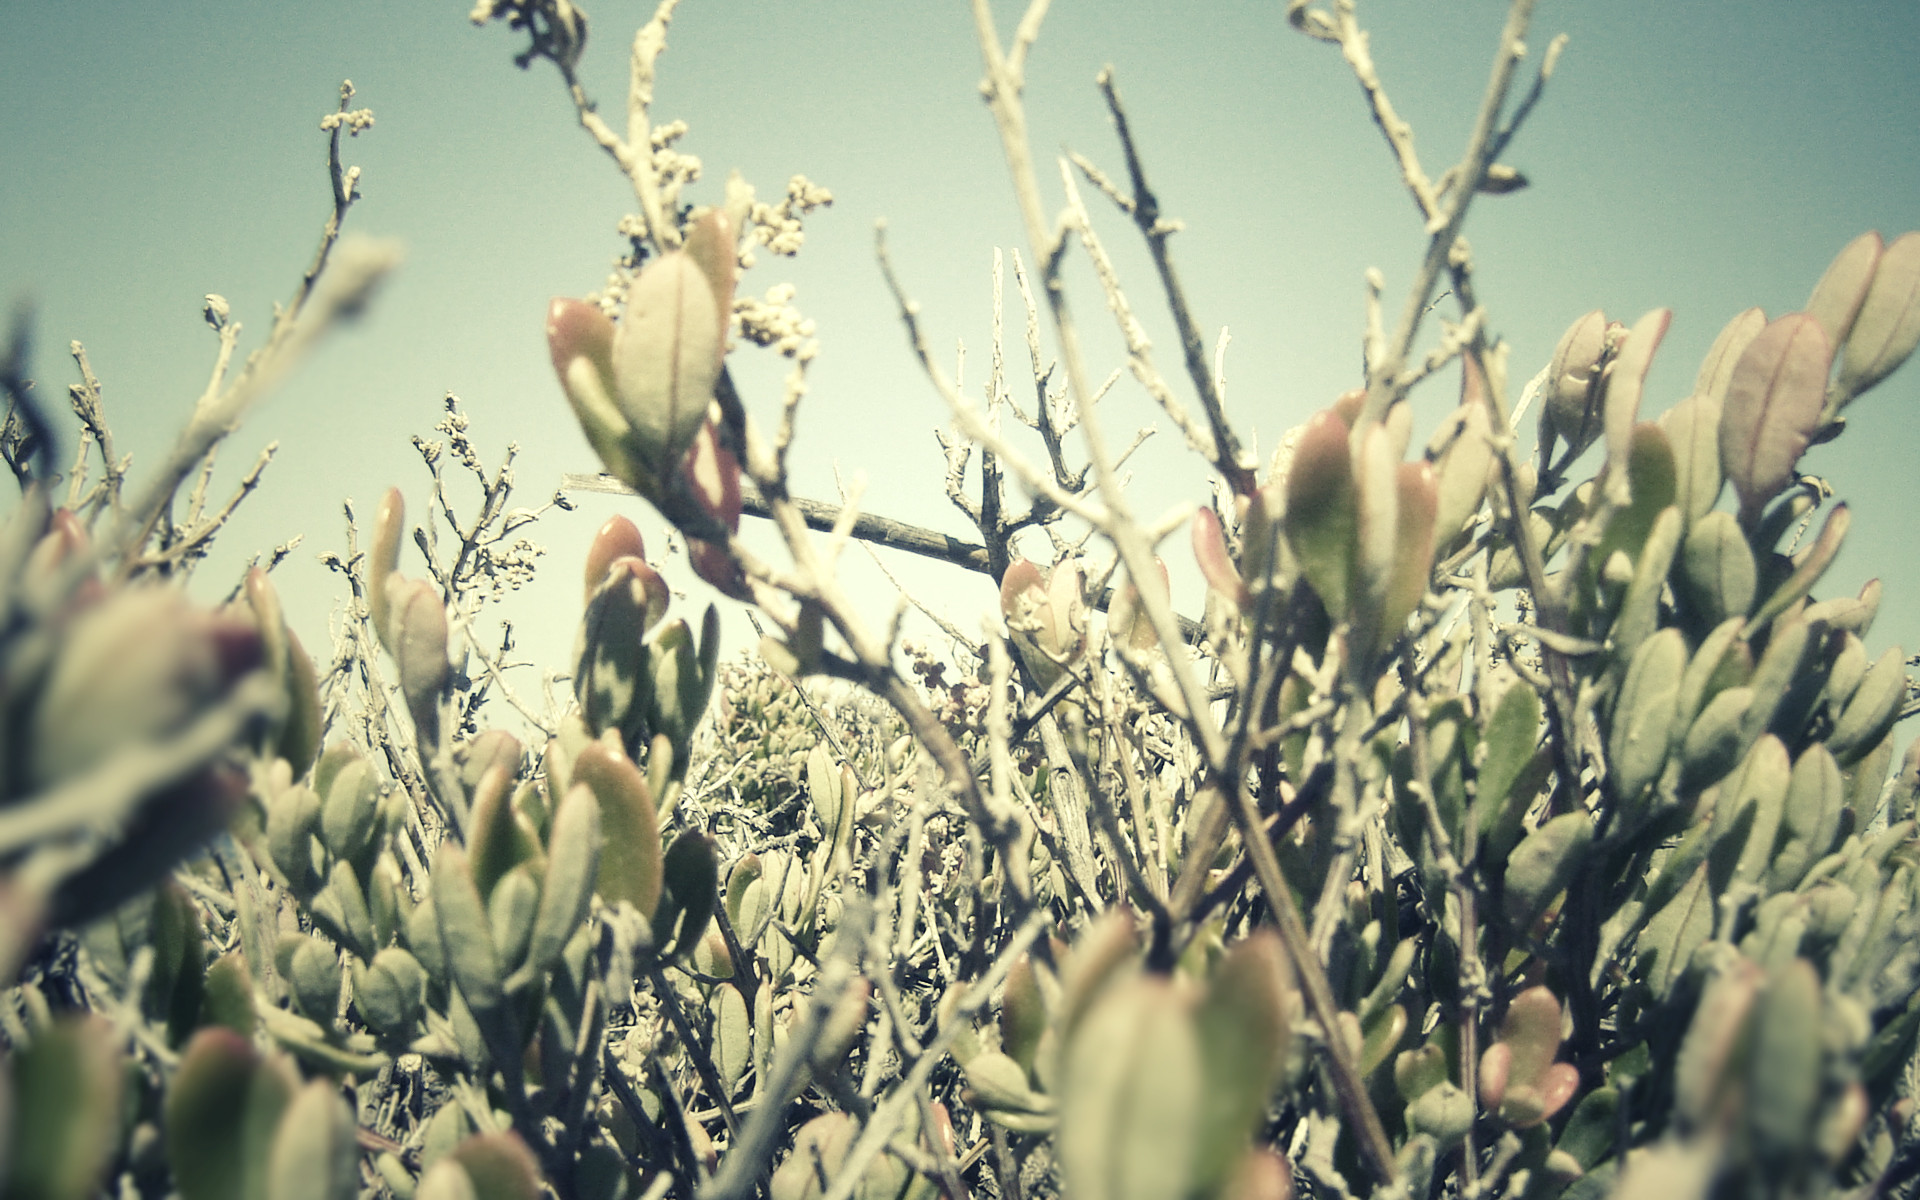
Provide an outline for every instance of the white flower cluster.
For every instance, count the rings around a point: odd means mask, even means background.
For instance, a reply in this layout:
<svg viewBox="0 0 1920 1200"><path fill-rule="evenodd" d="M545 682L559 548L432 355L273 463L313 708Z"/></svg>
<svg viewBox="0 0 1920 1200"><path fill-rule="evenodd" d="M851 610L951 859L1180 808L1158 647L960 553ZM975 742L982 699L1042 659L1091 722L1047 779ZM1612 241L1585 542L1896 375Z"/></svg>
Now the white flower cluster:
<svg viewBox="0 0 1920 1200"><path fill-rule="evenodd" d="M350 136L356 136L376 124L372 108L363 108L344 112L336 112L324 115L320 123L321 130L330 132L344 125Z"/></svg>
<svg viewBox="0 0 1920 1200"><path fill-rule="evenodd" d="M788 181L786 197L777 205L762 203L753 204L748 217L754 228L751 240L767 246L774 254L791 257L799 252L804 240L802 218L815 209L830 205L834 198L829 190L811 182L803 175L795 175Z"/></svg>
<svg viewBox="0 0 1920 1200"><path fill-rule="evenodd" d="M662 208L669 213L678 208L680 194L683 187L699 178L702 168L701 160L696 156L680 153L672 145L689 131L685 121L676 121L654 128L651 133L651 165L657 179Z"/></svg>
<svg viewBox="0 0 1920 1200"><path fill-rule="evenodd" d="M734 312L739 321L741 336L756 344L775 348L782 355L803 363L810 361L817 353L818 345L814 338L816 327L813 320L805 317L791 303L797 291L791 283L783 283L770 288L763 299L748 295L735 298Z"/></svg>

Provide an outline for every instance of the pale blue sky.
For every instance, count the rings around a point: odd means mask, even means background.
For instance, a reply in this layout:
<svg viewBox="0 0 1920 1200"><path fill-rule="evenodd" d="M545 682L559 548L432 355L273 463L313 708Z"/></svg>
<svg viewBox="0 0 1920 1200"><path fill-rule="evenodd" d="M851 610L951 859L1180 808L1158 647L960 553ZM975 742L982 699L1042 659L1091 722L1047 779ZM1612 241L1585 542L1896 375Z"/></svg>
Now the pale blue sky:
<svg viewBox="0 0 1920 1200"><path fill-rule="evenodd" d="M466 4L0 1L0 292L36 301L40 386L55 397L73 377L65 343L86 342L123 447L150 464L203 388L215 342L198 318L203 293L226 294L254 345L309 256L328 204L319 120L348 76L379 124L347 149L366 174L351 227L404 240L409 258L365 324L332 342L229 443L230 476L275 437L281 454L200 583L223 593L247 553L304 531L308 540L275 576L316 656L339 588L314 558L341 545L340 499L370 504L396 481L423 512L425 478L406 437L430 429L447 390L461 395L486 453L518 441L522 503L595 464L553 381L540 328L547 297L598 287L632 196L580 129L550 66L512 67L519 36L466 24ZM1787 3L1548 3L1536 13L1535 52L1562 29L1573 37L1540 109L1508 157L1535 186L1479 205L1468 229L1495 329L1513 343L1517 382L1543 363L1561 329L1592 306L1627 321L1660 304L1677 314L1649 386L1649 415L1681 397L1719 326L1744 306L1796 310L1832 254L1859 231L1920 228L1920 9L1904 0L1871 0L1821 14ZM970 387L986 374L990 254L1022 238L991 124L976 90L980 67L964 2L685 0L662 60L655 119L685 118L707 172L689 198L712 201L731 167L771 194L799 171L836 192L796 263L764 255L743 290L792 280L822 339L795 457L800 491L829 497L833 468L869 476L868 509L967 534L939 493L941 406L911 360L871 254L873 219L888 217L895 259L938 347L966 341ZM1113 62L1166 211L1188 223L1174 245L1199 320L1231 327L1230 411L1263 445L1356 382L1363 271L1377 265L1400 296L1421 244L1412 208L1338 52L1288 30L1280 2L1056 2L1029 67L1035 150L1076 149L1117 172L1121 164L1091 79ZM1920 448L1920 371L1910 367L1858 404L1847 436L1807 458L1857 506L1851 542L1824 593L1882 576L1889 596L1871 642L1920 646L1920 561L1912 551L1910 465ZM1459 153L1505 5L1363 0L1381 73L1434 174ZM586 495L535 534L554 554L517 616L531 657L561 668L578 611L579 549L616 500ZM1206 496L1205 476L1128 383L1107 420L1162 428L1137 463L1143 512ZM626 46L652 4L598 3L583 72L609 115L623 106ZM1127 226L1089 197L1170 378L1178 349ZM971 630L993 599L984 579L907 563L904 576ZM733 359L749 403L770 420L782 366L749 346ZM1186 569L1175 599L1197 610L1198 575ZM1079 292L1082 326L1100 325L1098 294ZM1092 344L1097 373L1120 361L1105 335ZM739 609L722 603L731 642L749 641ZM1420 399L1427 418L1452 404L1439 386ZM655 549L657 525L629 501Z"/></svg>

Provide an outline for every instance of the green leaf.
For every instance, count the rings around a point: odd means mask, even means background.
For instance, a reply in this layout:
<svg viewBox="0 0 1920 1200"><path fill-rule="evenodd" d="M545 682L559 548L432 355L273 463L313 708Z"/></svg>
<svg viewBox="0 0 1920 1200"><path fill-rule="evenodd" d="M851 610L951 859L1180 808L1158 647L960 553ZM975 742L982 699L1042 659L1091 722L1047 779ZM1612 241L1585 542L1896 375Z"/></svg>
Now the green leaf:
<svg viewBox="0 0 1920 1200"><path fill-rule="evenodd" d="M1684 729L1691 726L1707 702L1729 687L1744 685L1751 674L1751 664L1745 642L1740 639L1745 623L1741 617L1729 617L1714 627L1701 641L1683 673L1681 687L1676 706L1676 727Z"/></svg>
<svg viewBox="0 0 1920 1200"><path fill-rule="evenodd" d="M479 1194L466 1170L456 1161L446 1160L436 1163L422 1174L413 1200L479 1200Z"/></svg>
<svg viewBox="0 0 1920 1200"><path fill-rule="evenodd" d="M1871 284L1843 348L1837 382L1840 393L1850 398L1871 388L1904 362L1920 341L1920 234L1910 232L1896 239L1880 256Z"/></svg>
<svg viewBox="0 0 1920 1200"><path fill-rule="evenodd" d="M661 903L653 921L655 943L666 957L684 956L703 935L711 919L718 892L718 872L712 841L703 834L691 830L682 833L666 851L662 866L663 884Z"/></svg>
<svg viewBox="0 0 1920 1200"><path fill-rule="evenodd" d="M1265 1112L1285 1067L1301 1005L1294 972L1276 933L1265 927L1231 947L1221 961L1193 1020L1199 1043L1204 1078L1196 1183L1204 1189L1219 1182Z"/></svg>
<svg viewBox="0 0 1920 1200"><path fill-rule="evenodd" d="M1048 1014L1030 954L1023 954L1015 961L1006 978L1000 1020L1001 1044L1007 1054L1029 1072L1033 1070L1041 1040L1046 1031Z"/></svg>
<svg viewBox="0 0 1920 1200"><path fill-rule="evenodd" d="M206 971L204 996L198 1024L204 1026L222 1026L246 1036L253 1034L257 1021L254 1006L252 975L240 949L234 949L215 961Z"/></svg>
<svg viewBox="0 0 1920 1200"><path fill-rule="evenodd" d="M1556 896L1566 887L1593 837L1592 822L1585 812L1577 811L1558 815L1524 838L1509 856L1505 877L1504 908L1518 936L1525 937Z"/></svg>
<svg viewBox="0 0 1920 1200"><path fill-rule="evenodd" d="M595 887L604 902L614 904L624 900L650 919L659 905L661 886L661 837L654 797L645 777L624 753L600 741L583 748L573 764L573 785L587 787L597 802L604 839L598 860Z"/></svg>
<svg viewBox="0 0 1920 1200"><path fill-rule="evenodd" d="M1055 1140L1066 1193L1080 1200L1155 1200L1186 1195L1193 1188L1204 1090L1201 1048L1191 1014L1168 980L1140 974L1104 992L1087 1013L1068 1042L1062 1080L1059 1129Z"/></svg>
<svg viewBox="0 0 1920 1200"><path fill-rule="evenodd" d="M1571 1156L1584 1172L1591 1170L1604 1159L1611 1157L1620 1136L1618 1120L1620 1092L1611 1087L1602 1087L1587 1095L1573 1111L1556 1144L1556 1149Z"/></svg>
<svg viewBox="0 0 1920 1200"><path fill-rule="evenodd" d="M1767 869L1767 888L1772 891L1787 891L1797 886L1809 867L1830 851L1839 834L1846 803L1846 786L1835 759L1825 746L1816 744L1808 748L1793 765L1782 813L1781 848Z"/></svg>
<svg viewBox="0 0 1920 1200"><path fill-rule="evenodd" d="M381 950L365 967L356 963L353 970L354 1004L369 1026L393 1039L411 1035L422 1013L427 981L426 971L412 955L396 946Z"/></svg>
<svg viewBox="0 0 1920 1200"><path fill-rule="evenodd" d="M473 790L465 840L475 885L483 899L490 897L496 884L514 866L540 857L541 847L519 816L511 802L513 775L508 764L495 763L484 770Z"/></svg>
<svg viewBox="0 0 1920 1200"><path fill-rule="evenodd" d="M1648 920L1637 944L1637 952L1649 986L1657 999L1665 999L1689 966L1694 952L1711 934L1714 914L1714 898L1707 886L1707 865L1703 863L1671 900Z"/></svg>
<svg viewBox="0 0 1920 1200"><path fill-rule="evenodd" d="M1703 628L1715 625L1734 617L1744 617L1752 608L1757 581L1755 558L1732 513L1713 512L1696 522L1686 538L1678 575L1674 580L1678 591Z"/></svg>
<svg viewBox="0 0 1920 1200"><path fill-rule="evenodd" d="M1767 599L1753 616L1749 627L1757 632L1808 594L1837 556L1850 525L1851 515L1848 504L1840 503L1830 511L1814 544L1796 556L1796 564L1792 573Z"/></svg>
<svg viewBox="0 0 1920 1200"><path fill-rule="evenodd" d="M1444 445L1434 460L1437 492L1437 504L1434 525L1436 547L1447 543L1467 525L1481 507L1494 457L1486 404L1475 388L1475 394L1463 395L1462 404L1444 423L1434 442ZM1470 356L1463 356L1463 392L1468 391L1469 379L1477 384L1478 372Z"/></svg>
<svg viewBox="0 0 1920 1200"><path fill-rule="evenodd" d="M477 1017L497 1011L502 1003L502 968L489 927L486 910L472 879L465 850L455 842L444 842L436 853L431 872L431 895L451 979L456 983Z"/></svg>
<svg viewBox="0 0 1920 1200"><path fill-rule="evenodd" d="M4 1179L6 1195L51 1200L82 1200L100 1193L103 1175L117 1151L122 1130L122 1095L128 1067L119 1048L121 1037L103 1017L89 1015L63 1017L13 1053L9 1101L11 1129L0 1124L0 1145L11 1142Z"/></svg>
<svg viewBox="0 0 1920 1200"><path fill-rule="evenodd" d="M1533 759L1540 734L1542 711L1540 698L1530 685L1517 681L1504 692L1487 722L1482 742L1486 751L1478 776L1472 814L1482 836L1491 838L1502 818L1512 808L1514 786L1521 778L1528 763ZM1512 823L1516 836L1521 813L1513 814Z"/></svg>
<svg viewBox="0 0 1920 1200"><path fill-rule="evenodd" d="M1680 686L1687 661L1686 643L1679 630L1669 627L1644 640L1632 659L1612 711L1607 747L1613 790L1623 801L1636 798L1657 779L1670 751Z"/></svg>
<svg viewBox="0 0 1920 1200"><path fill-rule="evenodd" d="M753 1036L745 999L737 987L730 983L720 985L716 990L714 1005L713 1043L715 1064L726 1092L730 1095L736 1091L751 1061L752 1040Z"/></svg>
<svg viewBox="0 0 1920 1200"><path fill-rule="evenodd" d="M498 1132L473 1136L458 1144L447 1156L447 1160L462 1166L473 1182L477 1200L539 1200L544 1194L541 1174L534 1156L517 1135L510 1132Z"/></svg>
<svg viewBox="0 0 1920 1200"><path fill-rule="evenodd" d="M724 355L727 312L720 308L713 285L694 258L674 250L649 263L629 287L625 311L614 331L611 347L615 402L630 428L644 465L662 477L678 465L705 420Z"/></svg>
<svg viewBox="0 0 1920 1200"><path fill-rule="evenodd" d="M353 1200L359 1193L360 1177L354 1115L330 1080L315 1080L302 1089L288 1106L273 1143L269 1162L266 1200Z"/></svg>
<svg viewBox="0 0 1920 1200"><path fill-rule="evenodd" d="M196 1034L185 1050L163 1105L167 1158L182 1200L256 1200L267 1193L269 1154L274 1135L299 1083L291 1068L278 1058L263 1060L248 1039L227 1029L208 1029Z"/></svg>
<svg viewBox="0 0 1920 1200"><path fill-rule="evenodd" d="M1637 421L1646 376L1671 320L1671 310L1662 308L1649 311L1635 324L1611 365L1607 369L1602 423L1608 455L1604 477L1610 500L1617 505L1641 502L1631 494L1638 481L1633 479L1630 465L1640 433ZM1672 473L1670 454L1666 473L1670 493ZM1655 510L1673 502L1670 494ZM1659 438L1664 448L1664 433Z"/></svg>
<svg viewBox="0 0 1920 1200"><path fill-rule="evenodd" d="M540 885L529 864L522 864L505 875L486 902L488 926L502 971L512 977L523 962L540 903Z"/></svg>
<svg viewBox="0 0 1920 1200"><path fill-rule="evenodd" d="M1831 345L1840 346L1845 342L1854 325L1873 279L1885 243L1877 231L1870 231L1855 238L1844 247L1830 264L1812 292L1805 311L1819 322Z"/></svg>
<svg viewBox="0 0 1920 1200"><path fill-rule="evenodd" d="M273 864L287 880L294 895L303 901L309 901L320 883L314 864L313 838L320 830L323 807L321 796L311 789L296 785L275 795L267 804L267 842Z"/></svg>
<svg viewBox="0 0 1920 1200"><path fill-rule="evenodd" d="M1283 521L1286 537L1307 579L1330 616L1337 620L1347 614L1358 522L1349 427L1333 411L1321 411L1308 420L1297 443L1287 481L1287 504Z"/></svg>
<svg viewBox="0 0 1920 1200"><path fill-rule="evenodd" d="M1678 507L1670 505L1660 512L1641 549L1633 578L1617 610L1608 639L1618 660L1629 661L1640 644L1658 628L1661 599L1680 540L1683 521Z"/></svg>
<svg viewBox="0 0 1920 1200"><path fill-rule="evenodd" d="M1796 958L1771 975L1754 1019L1753 1046L1747 1088L1755 1145L1763 1160L1792 1162L1810 1145L1814 1124L1813 1120L1823 1082L1821 1069L1822 1041L1811 1033L1822 1027L1821 980L1810 962Z"/></svg>
<svg viewBox="0 0 1920 1200"><path fill-rule="evenodd" d="M310 912L316 924L333 939L362 957L370 957L376 946L372 917L363 891L351 865L345 861L336 860L332 866L326 885L312 901Z"/></svg>
<svg viewBox="0 0 1920 1200"><path fill-rule="evenodd" d="M341 965L333 948L313 937L304 935L283 935L276 949L277 965L288 986L297 1008L324 1029L333 1027L338 1010L342 977Z"/></svg>
<svg viewBox="0 0 1920 1200"><path fill-rule="evenodd" d="M574 787L565 796L555 817L546 868L523 968L537 977L551 969L590 911L602 841L600 805L591 787Z"/></svg>
<svg viewBox="0 0 1920 1200"><path fill-rule="evenodd" d="M374 837L380 794L379 782L365 761L357 758L344 764L333 778L320 812L320 835L328 850L338 859L352 861L364 854Z"/></svg>
<svg viewBox="0 0 1920 1200"><path fill-rule="evenodd" d="M1748 755L1742 771L1723 785L1713 818L1716 835L1728 827L1722 824L1722 812L1730 813L1735 822L1749 806L1752 812L1751 826L1739 848L1732 876L1734 882L1757 883L1773 858L1780 831L1790 775L1789 755L1779 739L1770 734L1760 737ZM1711 857L1721 859L1723 851L1717 845Z"/></svg>
<svg viewBox="0 0 1920 1200"><path fill-rule="evenodd" d="M394 580L389 582L392 608L390 641L399 676L401 689L422 745L432 745L438 738L438 703L450 671L448 659L448 626L445 606L438 591L426 581L407 581L396 589Z"/></svg>
<svg viewBox="0 0 1920 1200"><path fill-rule="evenodd" d="M1870 667L1841 712L1825 744L1842 767L1851 766L1863 757L1886 736L1907 697L1908 687L1903 649L1897 646L1890 648Z"/></svg>

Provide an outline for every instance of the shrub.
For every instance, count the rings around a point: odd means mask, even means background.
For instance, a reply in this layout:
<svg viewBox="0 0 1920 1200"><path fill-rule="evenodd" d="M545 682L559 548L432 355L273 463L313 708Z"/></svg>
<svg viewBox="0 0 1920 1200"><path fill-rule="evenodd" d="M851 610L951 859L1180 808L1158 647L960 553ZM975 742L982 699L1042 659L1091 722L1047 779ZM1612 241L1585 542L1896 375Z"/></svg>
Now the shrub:
<svg viewBox="0 0 1920 1200"><path fill-rule="evenodd" d="M1912 708L1903 652L1865 650L1880 591L1815 598L1851 517L1799 464L1920 341L1920 234L1848 244L1796 315L1735 317L1679 405L1643 420L1643 390L1670 316L1582 317L1517 395L1459 235L1474 197L1518 185L1500 158L1550 78L1558 42L1511 106L1531 5L1514 4L1474 137L1438 184L1389 136L1430 238L1396 327L1373 307L1363 383L1295 430L1265 470L1240 443L1177 283L1168 237L1117 92L1103 76L1129 183L1074 162L1147 239L1182 337L1193 411L1136 350L1135 370L1218 481L1216 500L1176 526L1131 516L1058 275L1073 247L1106 258L1071 173L1062 217L1044 211L1026 140L1019 76L1044 3L1005 47L982 20L987 99L1003 140L1046 311L1015 257L1030 326L1050 325L1066 390L1036 354L1035 455L934 368L902 281L887 270L911 344L956 416L949 487L979 528L971 547L793 497L786 472L812 335L775 305L734 296L754 246L789 252L822 192L800 179L773 205L738 180L711 206L682 199L690 173L645 109L672 2L634 40L634 146L601 120L574 78L586 24L566 0L497 0L473 15L508 20L567 83L585 127L635 185L631 246L602 296L553 302L546 329L559 384L611 475L678 528L696 572L768 624L759 658L721 664L716 610L681 612L631 521L609 520L588 549L570 702L556 712L513 693L474 616L534 568L507 466L486 468L455 402L423 453L434 502L412 537L398 489L331 559L353 599L328 669L316 672L257 570L228 609L202 613L161 584L220 529L197 493L177 525L174 496L256 396L332 318L358 307L391 255L364 246L304 280L266 348L198 412L154 490L126 502L103 420L79 406L103 452L54 508L46 426L13 358L4 449L26 496L0 536L6 937L10 1192L26 1195L713 1197L1484 1195L1539 1197L1905 1194L1920 1164L1910 1137L1920 970L1920 756L1893 763L1892 726ZM918 545L997 580L1006 627L942 660L863 620L833 570L849 537ZM792 360L781 424L770 436L749 417L726 368L734 332ZM1157 546L1181 530L1210 591L1199 621L1174 612ZM1425 450L1411 449L1412 393L1457 359L1462 394ZM1371 72L1352 10L1295 2L1288 19ZM772 520L791 560L772 564L737 536L744 512ZM1461 310L1423 355L1417 337L1443 275ZM547 737L531 750L483 718L503 698ZM355 192L337 157L344 90L331 158L336 204L320 267ZM449 469L478 481L479 509L463 518L446 498ZM1061 551L1042 565L1014 552L1030 526ZM424 550L427 577L400 570L407 540ZM1103 272L1109 306L1134 335L1119 287ZM1537 409L1537 450L1518 446L1527 409Z"/></svg>

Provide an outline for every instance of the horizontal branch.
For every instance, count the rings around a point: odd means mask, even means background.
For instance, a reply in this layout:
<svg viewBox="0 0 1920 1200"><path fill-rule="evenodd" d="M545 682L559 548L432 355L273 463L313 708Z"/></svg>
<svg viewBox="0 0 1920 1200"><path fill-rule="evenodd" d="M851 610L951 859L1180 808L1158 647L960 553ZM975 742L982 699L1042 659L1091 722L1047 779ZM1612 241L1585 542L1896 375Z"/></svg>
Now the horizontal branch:
<svg viewBox="0 0 1920 1200"><path fill-rule="evenodd" d="M861 514L855 519L850 533L860 540L929 557L982 573L990 573L986 547L931 530L883 517ZM568 473L563 476L564 489L622 495L638 495L626 485L608 474ZM836 505L796 497L791 501L801 512L809 529L833 532L842 510ZM742 478L742 513L766 519L772 517L770 508L751 480Z"/></svg>
<svg viewBox="0 0 1920 1200"><path fill-rule="evenodd" d="M985 547L932 530L883 517L863 513L854 520L851 536L867 542L928 557L983 574L991 574ZM567 490L637 497L635 491L613 476L602 473L565 472L561 486ZM831 533L842 511L836 505L795 497L790 500L801 513L810 528ZM750 479L741 479L743 514L770 520L771 510ZM1196 645L1202 631L1201 624L1177 612L1174 617L1185 642ZM1094 607L1107 612L1113 596L1113 588L1105 588L1094 602Z"/></svg>

